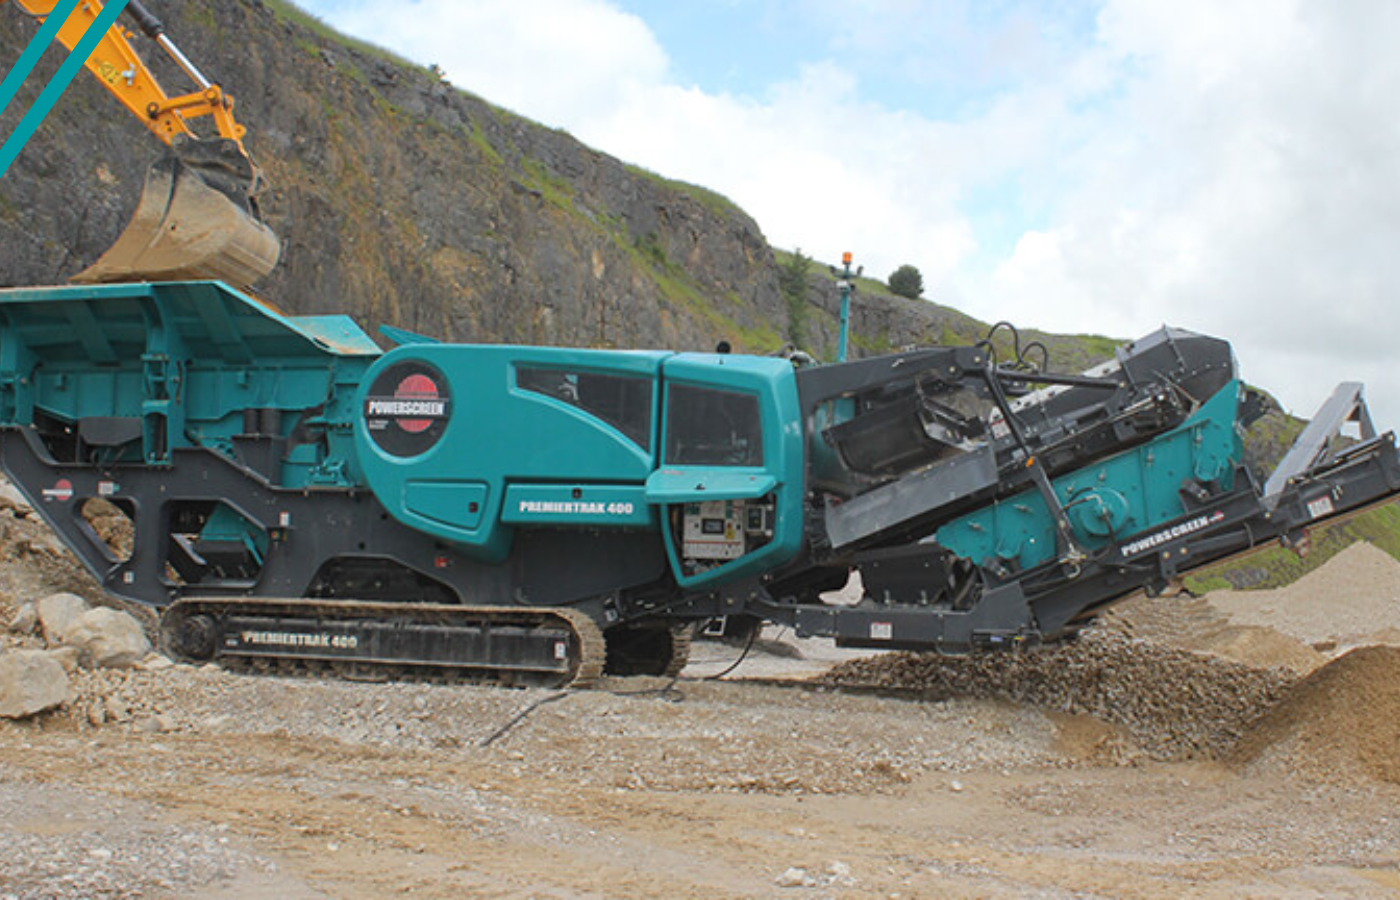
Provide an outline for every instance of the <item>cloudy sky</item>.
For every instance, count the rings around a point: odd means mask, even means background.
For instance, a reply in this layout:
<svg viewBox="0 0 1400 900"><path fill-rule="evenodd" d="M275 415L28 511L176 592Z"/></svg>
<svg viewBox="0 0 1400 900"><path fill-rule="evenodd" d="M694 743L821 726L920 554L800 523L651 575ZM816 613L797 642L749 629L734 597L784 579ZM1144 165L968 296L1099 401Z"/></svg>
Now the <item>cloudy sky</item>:
<svg viewBox="0 0 1400 900"><path fill-rule="evenodd" d="M1400 4L1389 0L1040 0L298 0L330 25L444 70L451 82L630 162L720 191L752 213L774 245L833 261L846 249L878 279L905 262L920 267L929 297L980 317L1061 331L1137 337L1165 322L1231 339L1248 380L1276 391L1290 411L1309 416L1338 380L1365 380L1378 427L1400 428L1400 51Z"/></svg>

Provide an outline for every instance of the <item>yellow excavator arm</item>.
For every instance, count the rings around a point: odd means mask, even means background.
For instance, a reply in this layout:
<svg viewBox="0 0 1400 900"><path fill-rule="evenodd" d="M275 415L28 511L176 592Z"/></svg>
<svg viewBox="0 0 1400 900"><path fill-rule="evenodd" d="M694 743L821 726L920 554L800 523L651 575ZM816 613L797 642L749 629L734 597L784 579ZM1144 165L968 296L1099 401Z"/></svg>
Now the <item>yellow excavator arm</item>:
<svg viewBox="0 0 1400 900"><path fill-rule="evenodd" d="M163 25L138 2L130 2L126 8L145 33L163 47L201 89L194 92L172 97L163 89L130 42L133 34L118 26L109 29L84 64L110 92L167 145L179 134L196 137L187 120L199 116L211 115L220 136L241 143L245 129L234 120L233 100L203 75L165 35ZM90 0L80 4L60 28L57 39L72 51L103 9L100 2ZM57 0L12 0L24 11L42 21L57 6Z"/></svg>
<svg viewBox="0 0 1400 900"><path fill-rule="evenodd" d="M116 23L108 29L84 64L99 82L171 150L150 169L140 202L127 229L102 257L72 280L85 282L215 278L243 288L270 272L280 257L280 241L258 217L256 198L263 178L242 144L245 128L233 118L233 99L206 77L169 38L161 22L138 0L129 0L125 10L144 34L162 48L195 84L196 91L172 96L163 88L132 43L136 35ZM83 0L58 30L57 40L72 51L103 10L100 0ZM12 0L22 11L41 21L54 11L57 0ZM190 125L191 120L206 116L211 118L218 137L201 138Z"/></svg>

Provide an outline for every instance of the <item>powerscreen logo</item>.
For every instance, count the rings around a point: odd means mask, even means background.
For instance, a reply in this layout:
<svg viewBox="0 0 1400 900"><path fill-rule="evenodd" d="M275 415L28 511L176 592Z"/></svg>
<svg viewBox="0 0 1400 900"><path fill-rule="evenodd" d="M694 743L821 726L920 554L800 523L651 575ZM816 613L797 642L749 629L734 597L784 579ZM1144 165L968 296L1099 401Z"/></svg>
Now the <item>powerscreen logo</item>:
<svg viewBox="0 0 1400 900"><path fill-rule="evenodd" d="M1196 517L1123 545L1120 553L1125 559L1136 556L1217 524L1225 519L1225 512L1216 511L1210 514Z"/></svg>
<svg viewBox="0 0 1400 900"><path fill-rule="evenodd" d="M382 450L397 456L416 456L431 448L445 432L451 411L451 401L445 378L436 369L420 361L410 361L391 366L376 377L364 402L363 415L368 435Z"/></svg>

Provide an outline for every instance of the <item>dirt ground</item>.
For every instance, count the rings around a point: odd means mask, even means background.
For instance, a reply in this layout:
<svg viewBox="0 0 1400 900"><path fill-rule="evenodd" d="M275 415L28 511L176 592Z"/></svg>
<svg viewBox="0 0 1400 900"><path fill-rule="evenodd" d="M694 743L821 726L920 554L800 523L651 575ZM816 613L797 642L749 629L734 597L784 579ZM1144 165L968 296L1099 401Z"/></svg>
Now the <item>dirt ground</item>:
<svg viewBox="0 0 1400 900"><path fill-rule="evenodd" d="M1373 605L1365 628L1329 637L1323 621L1274 630L1258 602L1239 618L1241 598L1131 600L1079 647L1020 668L938 669L895 655L870 660L773 631L725 681L703 680L737 657L736 647L701 642L681 680L609 679L593 690L568 692L247 676L153 661L146 669L78 673L68 706L32 720L0 723L0 898L464 898L1398 897L1400 886L1400 650L1382 645L1399 623L1400 564L1355 565L1364 548L1338 557L1311 577L1331 601ZM64 571L49 547L20 547L13 534L0 575L0 613ZM1180 727L1194 705L1215 725L1197 733ZM1128 688L1160 699L1131 703Z"/></svg>

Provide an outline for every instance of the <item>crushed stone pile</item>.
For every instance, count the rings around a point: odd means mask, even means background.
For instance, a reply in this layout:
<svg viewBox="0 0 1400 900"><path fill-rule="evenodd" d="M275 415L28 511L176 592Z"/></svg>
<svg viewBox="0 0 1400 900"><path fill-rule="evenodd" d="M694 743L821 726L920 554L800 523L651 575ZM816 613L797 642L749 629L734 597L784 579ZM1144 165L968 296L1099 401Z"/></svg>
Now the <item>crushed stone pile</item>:
<svg viewBox="0 0 1400 900"><path fill-rule="evenodd" d="M1326 655L1299 641L1270 628L1258 626L1229 626L1199 647L1200 651L1218 655L1257 668L1281 667L1299 675L1306 675L1327 661Z"/></svg>
<svg viewBox="0 0 1400 900"><path fill-rule="evenodd" d="M1186 595L1149 597L1140 593L1110 611L1099 621L1102 627L1164 646L1191 652L1216 655L1257 668L1281 667L1299 675L1305 675L1327 662L1330 657L1299 640L1270 627L1236 624L1213 603L1214 594L1201 598Z"/></svg>
<svg viewBox="0 0 1400 900"><path fill-rule="evenodd" d="M1208 597L1211 605L1235 625L1267 627L1309 645L1336 643L1344 647L1384 643L1400 625L1400 562L1370 543L1358 542L1343 550L1321 567L1286 587L1254 591L1213 591Z"/></svg>
<svg viewBox="0 0 1400 900"><path fill-rule="evenodd" d="M1324 565L1288 586L1269 590L1215 591L1203 597L1135 595L1106 614L1101 621L1108 627L1170 647L1221 656L1256 667L1281 666L1303 676L1325 664L1341 650L1380 644L1400 646L1400 562L1372 544L1361 542L1344 549Z"/></svg>
<svg viewBox="0 0 1400 900"><path fill-rule="evenodd" d="M1109 629L1090 629L1074 642L1026 653L985 654L957 657L901 652L848 662L832 670L822 679L831 685L924 691L936 697L999 698L1065 712L1090 715L1123 727L1147 755L1161 760L1224 756L1245 734L1250 724L1279 702L1298 677L1283 668L1259 669L1221 658L1199 655L1132 638Z"/></svg>
<svg viewBox="0 0 1400 900"><path fill-rule="evenodd" d="M1400 784L1400 647L1374 646L1355 649L1322 667L1297 684L1278 705L1251 727L1231 756L1231 762L1248 769L1267 772L1281 771L1313 780L1333 782L1369 778Z"/></svg>

